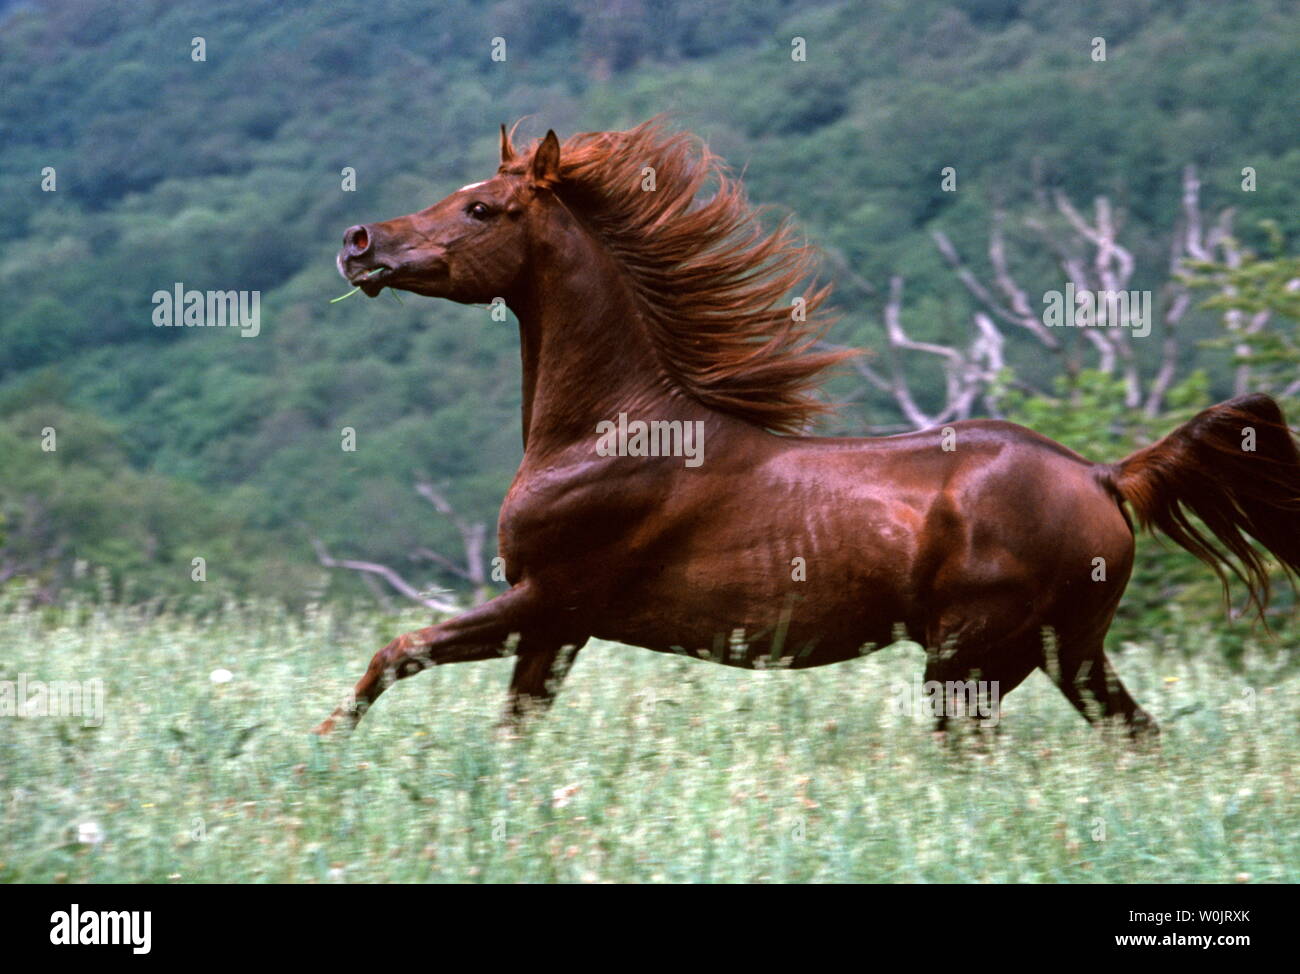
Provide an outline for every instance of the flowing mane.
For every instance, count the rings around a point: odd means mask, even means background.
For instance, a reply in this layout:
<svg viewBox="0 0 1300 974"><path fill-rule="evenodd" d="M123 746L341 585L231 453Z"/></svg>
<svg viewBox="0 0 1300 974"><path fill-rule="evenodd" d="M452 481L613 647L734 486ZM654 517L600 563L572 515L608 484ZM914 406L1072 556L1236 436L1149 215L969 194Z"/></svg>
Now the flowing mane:
<svg viewBox="0 0 1300 974"><path fill-rule="evenodd" d="M626 131L576 134L562 144L559 179L552 188L562 201L591 227L626 269L643 309L667 375L675 388L706 406L778 432L802 432L813 417L834 407L813 397L826 369L855 352L813 352L812 348L833 320L819 311L831 287L811 285L800 316L785 296L814 276L815 249L798 241L787 219L769 232L722 160L691 134L665 132L660 118ZM522 172L537 149L535 145L502 168ZM646 166L653 170L654 190L642 189ZM708 185L714 195L697 203L696 195Z"/></svg>

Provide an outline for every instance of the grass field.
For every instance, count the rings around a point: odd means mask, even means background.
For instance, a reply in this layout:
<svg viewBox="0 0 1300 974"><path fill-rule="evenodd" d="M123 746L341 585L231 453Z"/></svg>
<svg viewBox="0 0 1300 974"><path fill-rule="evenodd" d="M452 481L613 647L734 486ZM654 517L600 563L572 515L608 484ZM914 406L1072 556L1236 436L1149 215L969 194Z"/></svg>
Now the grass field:
<svg viewBox="0 0 1300 974"><path fill-rule="evenodd" d="M297 618L267 607L239 607L202 622L109 606L33 611L10 597L0 608L0 680L104 680L104 715L97 728L76 717L0 716L0 880L7 882L197 882L480 881L1295 882L1300 876L1300 679L1293 646L1249 652L1239 673L1223 664L1211 633L1188 634L1182 648L1125 647L1117 664L1130 689L1164 726L1163 746L1151 754L1106 745L1040 674L1006 700L1002 731L991 745L954 747L934 740L926 724L890 708L890 686L920 675L920 648L898 645L862 661L810 671L750 673L608 644L592 644L578 658L552 717L514 741L493 734L511 661L449 666L405 681L384 697L353 737L322 743L307 735L390 636L427 621L316 608Z"/></svg>

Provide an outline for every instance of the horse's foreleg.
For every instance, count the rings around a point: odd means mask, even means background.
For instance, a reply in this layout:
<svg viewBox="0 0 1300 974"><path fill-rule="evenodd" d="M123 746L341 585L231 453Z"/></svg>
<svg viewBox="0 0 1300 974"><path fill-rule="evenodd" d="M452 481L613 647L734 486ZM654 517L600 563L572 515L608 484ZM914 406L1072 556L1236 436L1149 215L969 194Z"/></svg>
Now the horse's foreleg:
<svg viewBox="0 0 1300 974"><path fill-rule="evenodd" d="M532 618L531 597L526 589L519 586L480 606L443 623L402 635L374 655L369 666L352 693L329 717L313 730L318 734L328 734L339 722L354 726L379 696L396 681L413 675L431 666L495 658L508 654L511 634L519 634L525 638Z"/></svg>
<svg viewBox="0 0 1300 974"><path fill-rule="evenodd" d="M938 616L926 632L927 660L924 678L927 687L938 684L941 708L936 717L935 731L942 735L956 727L997 729L1000 724L1001 699L1022 683L1036 667L1040 658L1036 652L1036 639L1027 634L1028 626L1022 621L1008 628L997 625L996 619L1015 617L1009 605L1002 613L991 616L978 612L979 606L952 607Z"/></svg>
<svg viewBox="0 0 1300 974"><path fill-rule="evenodd" d="M549 708L577 653L586 639L566 643L553 639L531 639L520 643L504 710L498 726L508 730L518 729L530 715L543 713Z"/></svg>
<svg viewBox="0 0 1300 974"><path fill-rule="evenodd" d="M941 735L957 727L972 730L987 728L995 730L1000 727L1002 697L1020 685L1035 668L1035 661L1015 652L1014 644L991 652L979 653L971 651L944 660L932 653L927 664L923 678L926 684L937 683L941 688L942 708L936 716L935 731Z"/></svg>

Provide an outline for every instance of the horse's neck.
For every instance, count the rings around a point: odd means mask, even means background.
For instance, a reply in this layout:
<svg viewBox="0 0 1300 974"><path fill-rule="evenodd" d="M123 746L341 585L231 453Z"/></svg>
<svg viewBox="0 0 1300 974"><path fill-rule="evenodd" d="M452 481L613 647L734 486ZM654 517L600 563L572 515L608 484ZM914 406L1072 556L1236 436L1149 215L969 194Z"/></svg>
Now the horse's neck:
<svg viewBox="0 0 1300 974"><path fill-rule="evenodd" d="M594 439L598 422L617 419L620 411L644 418L673 418L684 410L704 410L671 395L646 325L626 279L615 261L579 230L574 229L542 259L533 262L537 269L514 306L520 325L523 374L523 434L526 453L540 454L562 449L584 439Z"/></svg>

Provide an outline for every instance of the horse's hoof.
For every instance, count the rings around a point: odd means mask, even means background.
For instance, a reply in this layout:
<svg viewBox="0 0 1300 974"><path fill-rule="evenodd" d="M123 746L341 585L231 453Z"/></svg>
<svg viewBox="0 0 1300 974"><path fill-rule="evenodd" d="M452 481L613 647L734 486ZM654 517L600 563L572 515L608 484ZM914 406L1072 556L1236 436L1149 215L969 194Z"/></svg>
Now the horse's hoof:
<svg viewBox="0 0 1300 974"><path fill-rule="evenodd" d="M522 723L516 719L502 719L493 726L493 735L497 741L512 741L519 740L522 736Z"/></svg>

